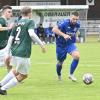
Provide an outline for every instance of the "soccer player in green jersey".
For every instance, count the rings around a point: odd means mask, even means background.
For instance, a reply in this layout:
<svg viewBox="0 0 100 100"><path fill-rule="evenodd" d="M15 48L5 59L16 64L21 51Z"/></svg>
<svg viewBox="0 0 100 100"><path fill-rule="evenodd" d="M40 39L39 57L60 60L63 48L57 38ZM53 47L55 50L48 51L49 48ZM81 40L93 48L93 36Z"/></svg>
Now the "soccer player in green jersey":
<svg viewBox="0 0 100 100"><path fill-rule="evenodd" d="M8 32L11 28L12 30L12 25L9 25L9 28L7 25L7 20L9 20L11 18L12 14L12 10L11 6L7 5L5 7L4 5L1 11L0 24L0 66L3 66L4 64L5 51L6 51L5 47L6 47L9 36L9 32Z"/></svg>
<svg viewBox="0 0 100 100"><path fill-rule="evenodd" d="M6 49L7 47L7 53L9 58L10 50L11 49L12 58L11 59L11 64L16 67L16 69L12 69L3 79L3 80L0 81L0 94L2 95L6 95L7 93L7 91L6 90L17 85L17 84L21 82L25 79L27 78L28 74L29 64L29 60L31 53L32 41L36 41L40 46L41 47L43 52L45 52L45 47L43 43L38 37L35 33L34 30L34 24L33 20L30 19L32 15L32 9L29 7L25 7L21 9L22 18L18 21L17 25L14 27L12 32L9 38L8 43Z"/></svg>

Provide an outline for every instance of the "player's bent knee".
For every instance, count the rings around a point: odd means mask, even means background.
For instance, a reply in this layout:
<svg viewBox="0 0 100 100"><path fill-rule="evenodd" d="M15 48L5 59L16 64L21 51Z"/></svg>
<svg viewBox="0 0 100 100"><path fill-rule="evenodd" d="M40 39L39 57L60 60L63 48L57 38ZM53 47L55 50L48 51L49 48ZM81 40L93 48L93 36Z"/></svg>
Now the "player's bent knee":
<svg viewBox="0 0 100 100"><path fill-rule="evenodd" d="M21 82L29 76L27 75L20 74L16 76L17 80L20 82Z"/></svg>
<svg viewBox="0 0 100 100"><path fill-rule="evenodd" d="M21 79L25 79L29 76L27 75L25 75L21 74L19 75L23 78Z"/></svg>
<svg viewBox="0 0 100 100"><path fill-rule="evenodd" d="M75 54L73 58L76 59L80 59L80 55L76 54Z"/></svg>
<svg viewBox="0 0 100 100"><path fill-rule="evenodd" d="M58 61L58 63L57 64L62 66L63 62Z"/></svg>
<svg viewBox="0 0 100 100"><path fill-rule="evenodd" d="M73 52L72 55L72 57L75 59L80 59L80 53L76 51L77 52Z"/></svg>

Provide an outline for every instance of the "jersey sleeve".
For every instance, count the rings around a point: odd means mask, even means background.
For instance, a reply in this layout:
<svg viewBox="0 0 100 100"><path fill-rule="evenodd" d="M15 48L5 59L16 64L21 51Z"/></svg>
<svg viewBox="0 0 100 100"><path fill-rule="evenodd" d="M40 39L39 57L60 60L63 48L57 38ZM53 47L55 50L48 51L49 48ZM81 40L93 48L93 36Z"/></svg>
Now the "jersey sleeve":
<svg viewBox="0 0 100 100"><path fill-rule="evenodd" d="M3 19L0 18L0 25L3 26L4 26L4 23Z"/></svg>
<svg viewBox="0 0 100 100"><path fill-rule="evenodd" d="M31 20L28 25L28 29L34 29L35 28L35 24L33 20Z"/></svg>
<svg viewBox="0 0 100 100"><path fill-rule="evenodd" d="M57 24L59 29L61 30L64 29L65 25L65 22L63 20L62 22L58 22Z"/></svg>

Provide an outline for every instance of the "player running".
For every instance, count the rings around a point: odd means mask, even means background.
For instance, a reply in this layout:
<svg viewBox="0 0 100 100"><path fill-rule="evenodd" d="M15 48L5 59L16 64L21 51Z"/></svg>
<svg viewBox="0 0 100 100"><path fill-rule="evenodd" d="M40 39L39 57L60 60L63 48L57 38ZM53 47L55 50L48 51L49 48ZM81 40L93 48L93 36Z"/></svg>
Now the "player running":
<svg viewBox="0 0 100 100"><path fill-rule="evenodd" d="M29 7L23 7L21 10L22 17L18 22L18 23L14 28L9 38L7 46L8 52L7 54L9 58L10 52L10 47L11 49L12 58L11 60L11 64L15 66L16 68L17 69L12 69L3 79L2 81L1 79L0 86L1 86L0 90L0 94L2 95L6 95L7 93L7 91L6 90L17 85L17 84L21 82L25 79L26 79L28 75L29 63L29 59L31 54L32 42L33 41L35 40L39 44L42 49L43 52L45 52L45 47L41 40L38 38L34 31L34 24L33 20L30 19L32 15L32 9Z"/></svg>
<svg viewBox="0 0 100 100"><path fill-rule="evenodd" d="M12 14L12 10L11 6L7 5L3 6L3 7L1 11L0 24L0 66L3 66L4 64L4 59L6 50L5 46L6 47L9 36L9 30L11 30L13 26L11 25L8 26L7 24L7 20L9 20L11 18Z"/></svg>
<svg viewBox="0 0 100 100"><path fill-rule="evenodd" d="M76 33L80 27L79 16L78 12L73 12L70 18L58 23L58 26L53 27L53 31L56 35L56 52L58 63L57 61L56 69L59 81L60 79L61 81L61 73L63 62L65 61L67 54L70 54L72 56L73 60L71 64L70 69L69 77L72 81L76 81L77 80L74 76L74 72L79 62L80 54L77 48L75 42L76 44Z"/></svg>

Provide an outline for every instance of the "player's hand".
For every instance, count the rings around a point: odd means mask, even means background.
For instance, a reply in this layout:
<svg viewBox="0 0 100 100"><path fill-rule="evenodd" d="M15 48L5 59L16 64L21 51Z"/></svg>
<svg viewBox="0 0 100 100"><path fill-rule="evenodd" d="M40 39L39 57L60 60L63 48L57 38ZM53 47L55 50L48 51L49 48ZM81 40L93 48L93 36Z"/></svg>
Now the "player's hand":
<svg viewBox="0 0 100 100"><path fill-rule="evenodd" d="M14 23L12 23L8 25L8 30L10 30L14 27Z"/></svg>
<svg viewBox="0 0 100 100"><path fill-rule="evenodd" d="M6 53L5 54L4 61L7 62L5 61L10 61L11 57L10 54Z"/></svg>
<svg viewBox="0 0 100 100"><path fill-rule="evenodd" d="M66 34L63 34L64 39L66 40L71 39L71 36Z"/></svg>
<svg viewBox="0 0 100 100"><path fill-rule="evenodd" d="M44 45L42 48L42 52L45 53L46 51L46 49Z"/></svg>
<svg viewBox="0 0 100 100"><path fill-rule="evenodd" d="M79 37L76 37L76 41L79 43L80 42Z"/></svg>

